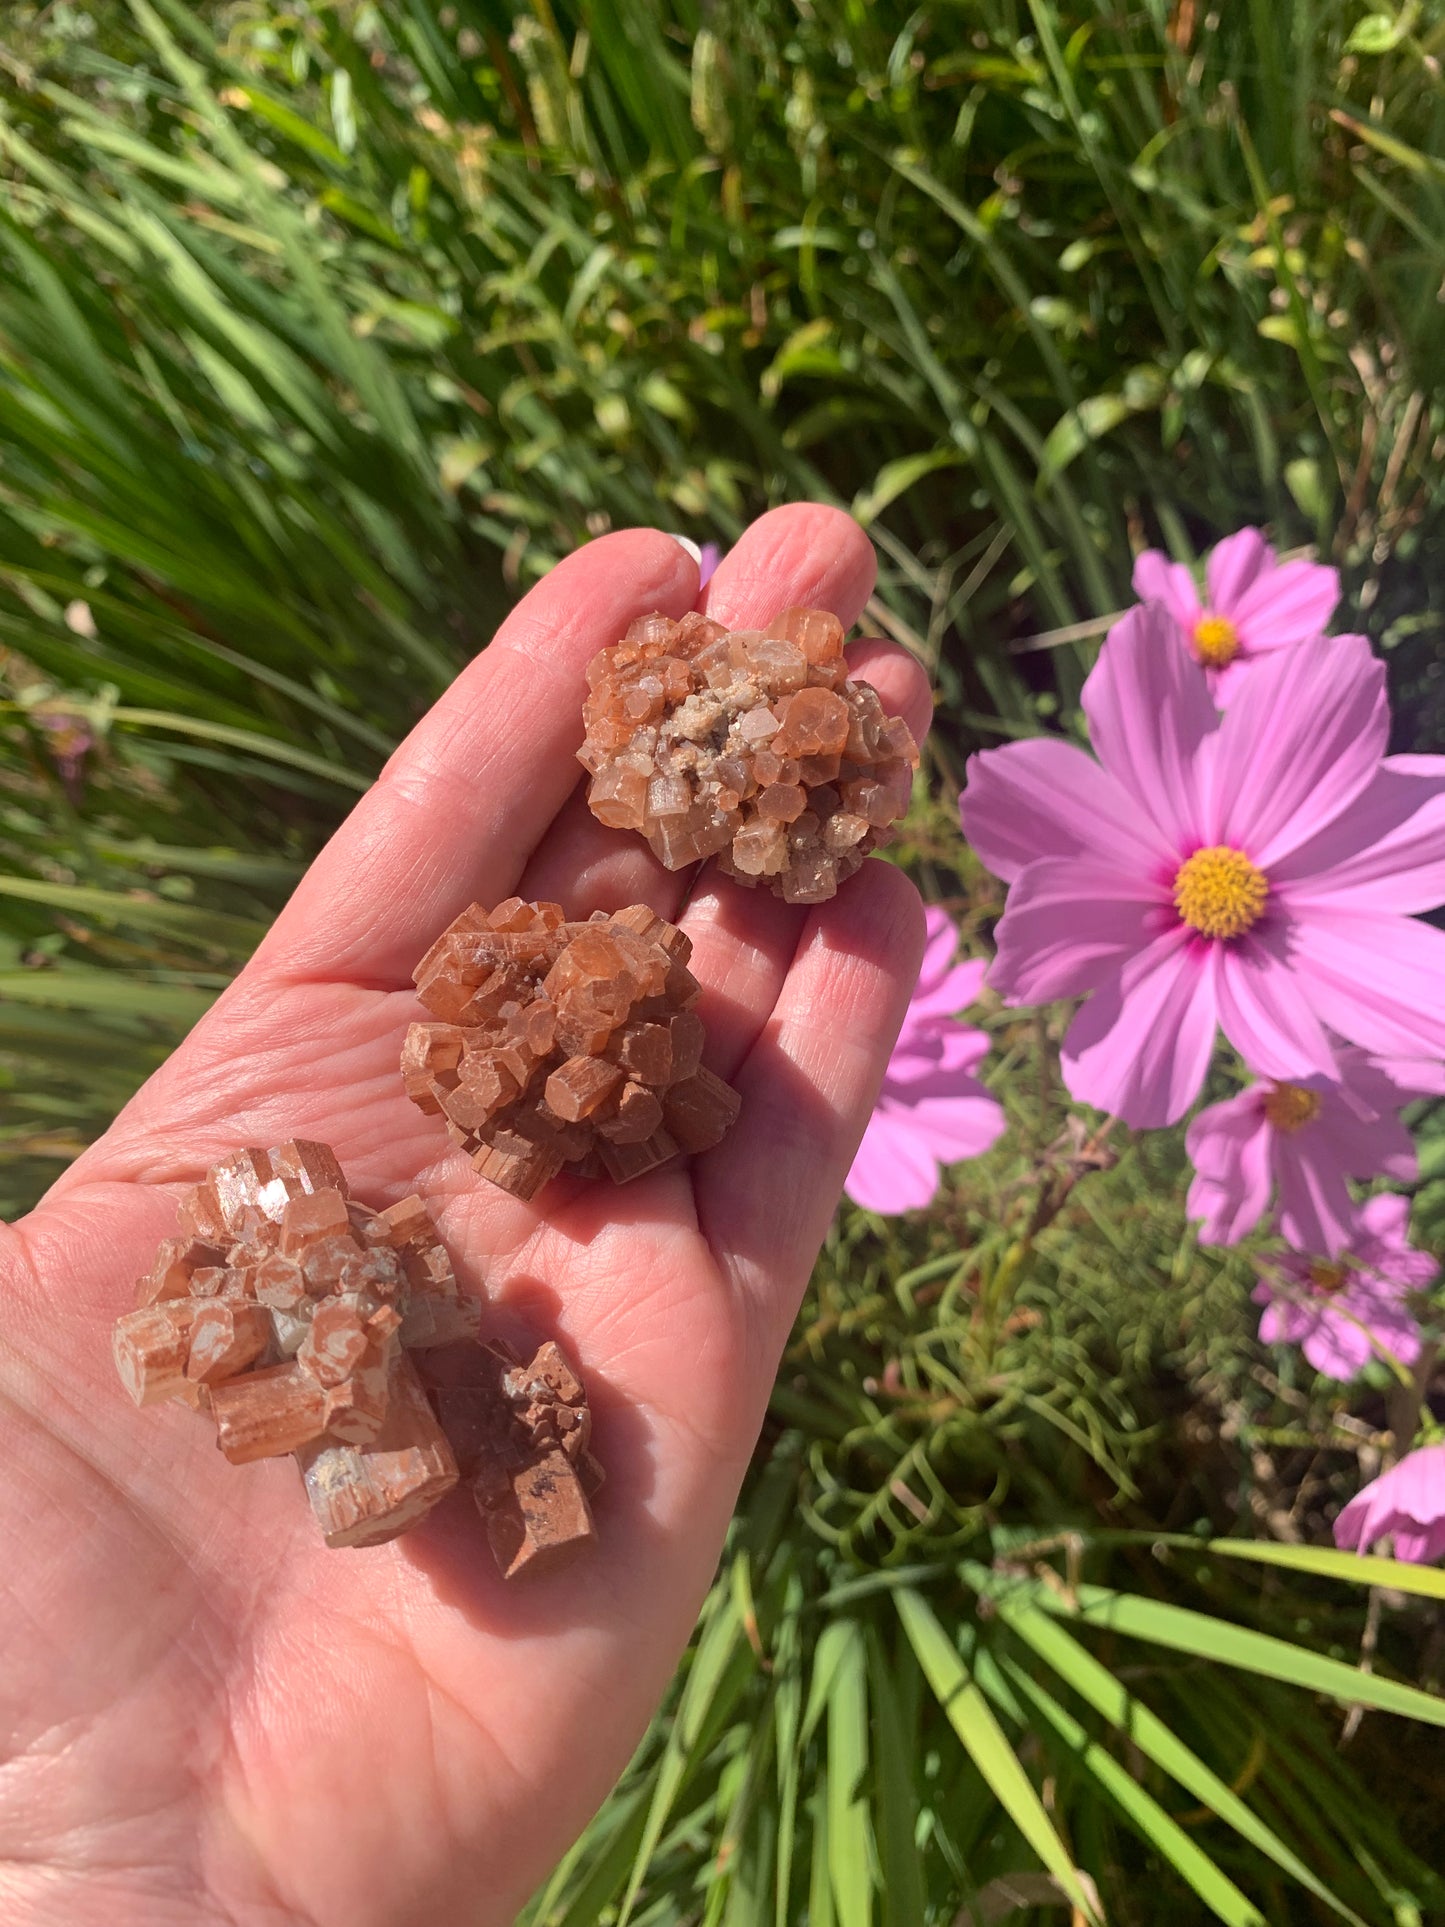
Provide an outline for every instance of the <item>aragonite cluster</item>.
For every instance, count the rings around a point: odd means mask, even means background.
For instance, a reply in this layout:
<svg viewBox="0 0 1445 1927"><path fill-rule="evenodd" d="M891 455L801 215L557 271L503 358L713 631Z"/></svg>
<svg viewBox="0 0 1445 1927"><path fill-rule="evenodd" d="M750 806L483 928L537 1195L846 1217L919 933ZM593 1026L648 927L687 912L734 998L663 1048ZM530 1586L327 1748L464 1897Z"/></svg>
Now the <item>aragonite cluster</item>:
<svg viewBox="0 0 1445 1927"><path fill-rule="evenodd" d="M558 905L512 899L489 911L476 904L456 919L423 957L415 973L418 996L437 1021L413 1023L403 1047L402 1073L409 1096L423 1111L442 1117L452 1141L468 1153L480 1175L525 1200L565 1166L580 1174L629 1181L684 1153L702 1152L719 1142L737 1116L740 1100L730 1086L700 1063L705 1031L694 1009L700 988L687 967L691 944L685 934L641 905L569 923Z"/></svg>
<svg viewBox="0 0 1445 1927"><path fill-rule="evenodd" d="M114 1332L114 1354L123 1383L139 1406L177 1398L210 1415L221 1452L234 1464L294 1454L327 1545L340 1548L380 1544L416 1525L462 1476L471 1483L504 1572L512 1573L593 1536L587 1493L600 1476L588 1450L590 1428L582 1385L554 1344L543 1346L531 1362L478 1341L481 1303L461 1290L425 1205L415 1196L378 1211L355 1202L333 1152L324 1144L294 1139L269 1150L248 1148L219 1163L181 1200L179 1236L165 1241ZM455 1377L467 1359L478 1391L464 1439L469 1463L464 1473L413 1352ZM475 1449L483 1409L488 1450Z"/></svg>
<svg viewBox="0 0 1445 1927"><path fill-rule="evenodd" d="M549 1566L595 1536L589 1499L603 1480L602 1469L590 1450L591 1419L582 1383L558 1346L544 1343L528 1362L502 1340L479 1345L459 1345L428 1352L419 1363L423 1379L457 1461L459 1476L472 1488L497 1565L507 1577Z"/></svg>
<svg viewBox="0 0 1445 1927"><path fill-rule="evenodd" d="M578 756L591 776L587 798L595 816L610 827L641 832L668 870L710 857L745 886L762 883L790 904L826 901L907 810L918 751L905 721L886 715L873 688L848 679L841 622L827 611L785 610L767 629L730 631L695 611L676 621L659 614L634 620L622 641L602 651L589 666L585 741Z"/></svg>

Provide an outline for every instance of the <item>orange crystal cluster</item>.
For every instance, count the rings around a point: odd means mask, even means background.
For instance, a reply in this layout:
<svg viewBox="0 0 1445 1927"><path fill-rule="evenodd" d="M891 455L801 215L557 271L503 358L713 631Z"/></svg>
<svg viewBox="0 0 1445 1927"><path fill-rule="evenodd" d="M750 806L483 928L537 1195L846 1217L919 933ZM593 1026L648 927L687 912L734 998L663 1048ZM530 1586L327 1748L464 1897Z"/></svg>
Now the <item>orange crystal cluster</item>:
<svg viewBox="0 0 1445 1927"><path fill-rule="evenodd" d="M589 667L582 762L591 775L588 800L595 817L611 827L642 832L668 870L713 856L722 870L750 888L760 881L789 903L817 903L830 897L907 810L918 751L905 721L886 715L873 688L848 679L841 622L825 610L788 609L765 630L732 631L694 611L677 622L659 614L636 619L621 642L600 652Z"/></svg>
<svg viewBox="0 0 1445 1927"><path fill-rule="evenodd" d="M426 1355L421 1368L439 1419L455 1453L461 1477L471 1485L498 1566L507 1579L556 1564L578 1546L596 1538L589 1498L603 1480L602 1469L590 1450L591 1423L582 1383L556 1344L543 1344L528 1363L503 1341L452 1347Z"/></svg>
<svg viewBox="0 0 1445 1927"><path fill-rule="evenodd" d="M694 1009L700 988L687 967L691 943L683 933L640 904L581 923L566 921L559 906L511 899L488 912L477 904L461 914L429 950L414 972L419 998L438 1021L412 1024L403 1047L402 1070L408 1094L423 1111L444 1117L451 1140L469 1153L479 1174L525 1200L567 1164L580 1174L628 1182L681 1153L701 1152L719 1142L736 1117L740 1101L731 1087L700 1063L705 1031Z"/></svg>
<svg viewBox="0 0 1445 1927"><path fill-rule="evenodd" d="M377 1544L409 1528L457 1481L456 1465L406 1353L478 1336L480 1303L462 1293L424 1203L415 1195L379 1212L356 1203L332 1150L319 1143L296 1139L270 1149L248 1148L219 1163L181 1200L179 1237L165 1241L113 1336L121 1379L139 1406L177 1397L211 1414L220 1449L233 1464L295 1453L328 1545Z"/></svg>

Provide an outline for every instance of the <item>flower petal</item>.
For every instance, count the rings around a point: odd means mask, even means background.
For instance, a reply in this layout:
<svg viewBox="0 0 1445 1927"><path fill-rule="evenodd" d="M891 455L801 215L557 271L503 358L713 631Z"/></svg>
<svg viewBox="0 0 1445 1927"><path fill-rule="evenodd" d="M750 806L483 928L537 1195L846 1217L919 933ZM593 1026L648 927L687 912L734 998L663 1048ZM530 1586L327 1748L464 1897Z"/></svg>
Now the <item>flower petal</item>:
<svg viewBox="0 0 1445 1927"><path fill-rule="evenodd" d="M1104 769L1134 798L1173 860L1209 839L1205 750L1218 732L1219 719L1201 666L1176 645L1160 606L1151 604L1134 609L1112 628L1081 693L1093 745Z"/></svg>
<svg viewBox="0 0 1445 1927"><path fill-rule="evenodd" d="M1409 1453L1376 1484L1388 1487L1385 1497L1393 1515L1423 1529L1445 1521L1445 1446L1435 1445Z"/></svg>
<svg viewBox="0 0 1445 1927"><path fill-rule="evenodd" d="M940 906L931 904L924 907L926 938L918 979L919 990L938 984L947 974L958 948L959 934L956 924Z"/></svg>
<svg viewBox="0 0 1445 1927"><path fill-rule="evenodd" d="M985 867L1005 882L1012 882L1029 863L1043 858L1090 854L1103 858L1116 851L1140 865L1168 860L1168 849L1141 820L1133 798L1081 749L1054 737L1042 737L971 755L960 807L964 832Z"/></svg>
<svg viewBox="0 0 1445 1927"><path fill-rule="evenodd" d="M1177 922L1165 889L1096 861L1074 858L1032 863L1012 886L1006 911L996 931L997 956L988 976L989 985L1013 1003L1033 1003L1080 995L1099 987L1124 961Z"/></svg>
<svg viewBox="0 0 1445 1927"><path fill-rule="evenodd" d="M905 1026L925 1021L930 1024L949 1021L976 1001L982 988L988 967L987 959L968 959L945 971L929 984L922 978L910 1004Z"/></svg>
<svg viewBox="0 0 1445 1927"><path fill-rule="evenodd" d="M1300 1138L1327 1148L1329 1156L1336 1162L1342 1174L1361 1179L1386 1175L1402 1182L1412 1182L1419 1172L1413 1138L1395 1113L1381 1113L1367 1119L1356 1114L1346 1102L1326 1099L1319 1117Z"/></svg>
<svg viewBox="0 0 1445 1927"><path fill-rule="evenodd" d="M1418 755L1386 758L1377 773L1349 810L1297 848L1271 872L1271 884L1283 890L1287 900L1328 900L1347 908L1410 914L1431 910L1445 900L1445 756Z"/></svg>
<svg viewBox="0 0 1445 1927"><path fill-rule="evenodd" d="M1414 1450L1365 1488L1343 1508L1333 1525L1337 1545L1363 1551L1387 1534L1396 1533L1396 1553L1400 1558L1419 1560L1438 1557L1445 1549L1445 1445L1432 1445Z"/></svg>
<svg viewBox="0 0 1445 1927"><path fill-rule="evenodd" d="M946 1096L928 1097L910 1107L907 1125L917 1141L943 1164L976 1157L986 1153L1003 1133L1008 1123L1003 1108L983 1086L975 1084L971 1092L960 1091Z"/></svg>
<svg viewBox="0 0 1445 1927"><path fill-rule="evenodd" d="M1208 1068L1216 1031L1216 997L1211 954L1181 927L1151 943L1085 1004L1075 1018L1063 1045L1062 1066L1066 1086L1077 1100L1116 1114L1135 1128L1156 1128L1175 1123L1196 1099Z"/></svg>
<svg viewBox="0 0 1445 1927"><path fill-rule="evenodd" d="M1285 957L1282 933L1263 927L1235 943L1220 945L1218 968L1219 1026L1254 1074L1284 1081L1302 1081L1312 1077L1335 1078L1335 1053L1317 1017L1301 997Z"/></svg>
<svg viewBox="0 0 1445 1927"><path fill-rule="evenodd" d="M1394 1556L1400 1561L1410 1563L1434 1563L1445 1553L1445 1521L1441 1521L1422 1533L1404 1529L1397 1531L1394 1540Z"/></svg>
<svg viewBox="0 0 1445 1927"><path fill-rule="evenodd" d="M1186 1200L1188 1217L1201 1220L1198 1236L1203 1244L1234 1245L1251 1231L1268 1208L1273 1182L1270 1152L1272 1135L1255 1088L1203 1110L1190 1124L1186 1139L1187 1152L1196 1169Z"/></svg>
<svg viewBox="0 0 1445 1927"><path fill-rule="evenodd" d="M1355 1209L1347 1181L1347 1172L1314 1127L1305 1127L1296 1133L1272 1132L1272 1165L1278 1185L1277 1222L1281 1234L1300 1254L1338 1258L1350 1246L1356 1227Z"/></svg>
<svg viewBox="0 0 1445 1927"><path fill-rule="evenodd" d="M1212 699L1220 711L1228 707L1252 673L1258 658L1240 654L1230 663L1220 668L1206 666L1205 672Z"/></svg>
<svg viewBox="0 0 1445 1927"><path fill-rule="evenodd" d="M1352 914L1322 906L1301 906L1291 932L1291 960L1302 992L1320 1019L1345 1038L1382 1058L1445 1057L1445 933L1409 917Z"/></svg>
<svg viewBox="0 0 1445 1927"><path fill-rule="evenodd" d="M1407 1246L1411 1209L1409 1200L1401 1194L1386 1192L1369 1199L1361 1208L1359 1216L1361 1225L1371 1238L1403 1249Z"/></svg>
<svg viewBox="0 0 1445 1927"><path fill-rule="evenodd" d="M937 1161L907 1128L906 1122L876 1110L867 1127L844 1186L849 1197L860 1206L888 1215L928 1205L937 1192L939 1176Z"/></svg>
<svg viewBox="0 0 1445 1927"><path fill-rule="evenodd" d="M956 1087L961 1076L972 1076L987 1053L990 1041L986 1033L953 1019L944 1019L924 1030L906 1033L890 1057L882 1089L899 1097L901 1102L913 1102L918 1096L944 1093Z"/></svg>
<svg viewBox="0 0 1445 1927"><path fill-rule="evenodd" d="M1341 595L1338 571L1303 558L1266 569L1245 588L1231 613L1243 648L1254 654L1304 641L1324 634Z"/></svg>
<svg viewBox="0 0 1445 1927"><path fill-rule="evenodd" d="M1211 611L1232 618L1242 597L1273 565L1274 555L1259 529L1247 527L1218 543L1209 554L1206 565L1208 605Z"/></svg>
<svg viewBox="0 0 1445 1927"><path fill-rule="evenodd" d="M1257 662L1231 703L1220 729L1213 771L1218 807L1219 841L1244 850L1256 864L1268 872L1345 811L1374 779L1384 754L1389 725L1384 668L1364 637L1320 638Z"/></svg>
<svg viewBox="0 0 1445 1927"><path fill-rule="evenodd" d="M1360 1321L1372 1342L1371 1353L1385 1353L1407 1368L1416 1362L1422 1349L1422 1338L1419 1323L1399 1297L1389 1297L1377 1292L1352 1292L1345 1295L1343 1310L1353 1313Z"/></svg>
<svg viewBox="0 0 1445 1927"><path fill-rule="evenodd" d="M1160 602L1184 634L1178 640L1189 641L1202 614L1202 608L1192 572L1183 564L1172 562L1160 551L1149 550L1137 556L1133 572L1133 588L1142 602Z"/></svg>
<svg viewBox="0 0 1445 1927"><path fill-rule="evenodd" d="M1369 1333L1341 1307L1331 1305L1315 1311L1309 1322L1309 1328L1296 1337L1306 1359L1318 1373L1345 1382L1354 1377L1374 1354Z"/></svg>

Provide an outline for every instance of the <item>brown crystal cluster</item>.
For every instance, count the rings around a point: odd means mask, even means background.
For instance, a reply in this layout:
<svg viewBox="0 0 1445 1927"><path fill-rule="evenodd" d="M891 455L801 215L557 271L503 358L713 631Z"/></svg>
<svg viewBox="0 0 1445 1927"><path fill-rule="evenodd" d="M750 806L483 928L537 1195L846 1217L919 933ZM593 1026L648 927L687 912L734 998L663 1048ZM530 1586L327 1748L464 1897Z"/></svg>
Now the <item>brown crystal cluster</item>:
<svg viewBox="0 0 1445 1927"><path fill-rule="evenodd" d="M582 1384L555 1343L544 1344L527 1363L502 1340L488 1344L450 1347L427 1355L421 1368L440 1421L454 1451L462 1479L471 1484L497 1564L507 1578L546 1567L595 1537L589 1498L602 1481L602 1469L590 1451L591 1420Z"/></svg>
<svg viewBox="0 0 1445 1927"><path fill-rule="evenodd" d="M568 923L558 905L510 899L489 912L477 904L461 914L429 950L415 971L418 996L438 1021L412 1024L403 1048L402 1071L408 1093L421 1110L444 1117L451 1140L469 1153L479 1173L519 1198L529 1198L566 1164L579 1174L628 1182L681 1153L701 1152L719 1142L736 1117L740 1100L730 1086L700 1064L705 1031L694 1009L700 986L687 968L690 940L643 905Z"/></svg>
<svg viewBox="0 0 1445 1927"><path fill-rule="evenodd" d="M744 886L761 882L789 903L814 903L828 899L907 810L918 752L905 721L886 715L873 688L848 679L841 622L829 612L796 608L785 611L765 630L732 631L694 611L677 622L657 614L634 621L621 642L600 652L589 667L582 762L591 775L588 804L603 824L644 833L661 862L671 870L711 856Z"/></svg>
<svg viewBox="0 0 1445 1927"><path fill-rule="evenodd" d="M377 1212L355 1202L332 1150L320 1143L294 1139L267 1151L250 1147L219 1163L181 1200L179 1237L163 1241L150 1272L136 1285L137 1306L118 1320L112 1342L121 1379L139 1406L177 1398L211 1415L221 1451L235 1465L293 1453L328 1546L378 1545L415 1525L459 1480L458 1458L409 1354L493 1356L477 1340L481 1305L461 1291L426 1207L416 1196ZM563 1434L577 1437L572 1459L598 1477L586 1449L589 1428L583 1388L554 1346L544 1346L514 1386L494 1386L496 1461L468 1467L485 1518L508 1520L508 1570L591 1535L590 1513L571 1488L539 1507L535 1491ZM535 1409L548 1396L570 1416L553 1424Z"/></svg>

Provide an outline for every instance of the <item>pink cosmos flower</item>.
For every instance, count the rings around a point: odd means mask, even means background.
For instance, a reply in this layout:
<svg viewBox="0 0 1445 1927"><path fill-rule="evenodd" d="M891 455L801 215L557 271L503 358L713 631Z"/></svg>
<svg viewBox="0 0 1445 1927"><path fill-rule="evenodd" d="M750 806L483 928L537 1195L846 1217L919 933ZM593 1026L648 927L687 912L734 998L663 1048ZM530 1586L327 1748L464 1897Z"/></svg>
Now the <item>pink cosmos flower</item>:
<svg viewBox="0 0 1445 1927"><path fill-rule="evenodd" d="M1234 696L1253 663L1268 652L1322 635L1340 598L1338 571L1303 559L1281 564L1257 528L1245 528L1216 545L1206 561L1206 597L1201 601L1191 570L1156 551L1145 551L1136 561L1132 585L1142 600L1163 603L1189 653L1205 667L1213 697L1221 708Z"/></svg>
<svg viewBox="0 0 1445 1927"><path fill-rule="evenodd" d="M956 1021L954 1013L976 1001L987 965L981 959L952 964L958 941L958 930L942 910L930 906L926 912L928 937L918 983L890 1060L878 1101L846 1181L847 1194L860 1206L890 1215L928 1204L937 1192L941 1164L981 1155L1001 1136L1006 1122L1003 1109L974 1075L989 1046L984 1032Z"/></svg>
<svg viewBox="0 0 1445 1927"><path fill-rule="evenodd" d="M1412 1563L1429 1563L1445 1554L1445 1445L1433 1445L1414 1450L1356 1495L1342 1510L1334 1522L1334 1536L1339 1547L1363 1552L1387 1535L1393 1535L1395 1558Z"/></svg>
<svg viewBox="0 0 1445 1927"><path fill-rule="evenodd" d="M1371 1198L1356 1215L1342 1253L1334 1260L1289 1252L1270 1259L1269 1272L1254 1289L1254 1301L1267 1306L1259 1327L1264 1343L1298 1343L1315 1371L1343 1381L1352 1377L1379 1351L1388 1352L1404 1366L1412 1365L1421 1351L1420 1327L1405 1301L1410 1293L1426 1288L1439 1273L1437 1261L1408 1244L1409 1201L1396 1193Z"/></svg>
<svg viewBox="0 0 1445 1927"><path fill-rule="evenodd" d="M1445 756L1384 756L1389 719L1383 668L1362 637L1319 638L1264 657L1221 718L1198 665L1168 642L1166 612L1151 604L1132 611L1109 637L1082 693L1097 760L1058 738L1038 738L973 755L962 805L964 830L985 865L1012 886L988 980L1012 1004L1088 996L1063 1044L1063 1073L1073 1096L1142 1128L1175 1123L1199 1095L1219 1027L1256 1075L1295 1084L1336 1077L1328 1028L1374 1056L1445 1058L1445 933L1413 919L1445 898Z"/></svg>
<svg viewBox="0 0 1445 1927"><path fill-rule="evenodd" d="M1419 1170L1413 1142L1397 1113L1412 1097L1443 1088L1438 1067L1383 1064L1349 1046L1336 1054L1337 1083L1256 1083L1234 1097L1205 1109L1191 1122L1185 1143L1197 1171L1188 1193L1188 1215L1201 1219L1200 1238L1207 1244L1233 1245L1255 1228L1277 1191L1277 1225L1285 1240L1300 1251L1337 1256L1348 1241L1355 1213L1347 1180L1384 1175L1408 1183Z"/></svg>

